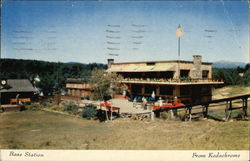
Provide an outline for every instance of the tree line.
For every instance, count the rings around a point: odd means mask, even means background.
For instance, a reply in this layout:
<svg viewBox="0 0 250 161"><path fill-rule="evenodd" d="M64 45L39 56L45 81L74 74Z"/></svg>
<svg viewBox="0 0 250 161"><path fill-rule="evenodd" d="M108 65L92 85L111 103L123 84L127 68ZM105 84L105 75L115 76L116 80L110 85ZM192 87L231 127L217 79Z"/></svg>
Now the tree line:
<svg viewBox="0 0 250 161"><path fill-rule="evenodd" d="M66 78L88 78L93 74L91 74L94 69L106 69L108 65L104 64L93 63L87 64L74 63L50 62L34 60L10 59L0 59L0 79L29 79L36 87L42 91L44 95L49 95L57 92L61 92L65 86L65 82ZM250 86L250 64L248 64L243 68L240 67L231 69L227 68L213 68L213 79L219 79L224 81L224 85L245 85ZM37 76L41 80L38 82L34 81Z"/></svg>
<svg viewBox="0 0 250 161"><path fill-rule="evenodd" d="M244 68L240 67L234 68L213 68L213 76L211 76L215 79L223 80L224 82L224 86L229 85L243 85L250 86L250 64L247 64Z"/></svg>
<svg viewBox="0 0 250 161"><path fill-rule="evenodd" d="M50 62L34 60L11 59L0 59L0 79L29 79L36 87L42 91L44 95L48 95L52 94L56 92L60 92L65 86L65 82L66 78L87 78L91 76L92 70L96 68L99 69L105 69L108 67L104 64L92 63L86 64L74 63ZM35 81L37 77L41 81L35 82Z"/></svg>

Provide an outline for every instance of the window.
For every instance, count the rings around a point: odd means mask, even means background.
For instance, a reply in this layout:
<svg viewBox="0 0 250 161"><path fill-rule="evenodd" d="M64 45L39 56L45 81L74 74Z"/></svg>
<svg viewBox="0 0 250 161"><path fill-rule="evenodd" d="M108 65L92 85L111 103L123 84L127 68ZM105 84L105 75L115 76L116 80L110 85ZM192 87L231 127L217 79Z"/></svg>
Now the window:
<svg viewBox="0 0 250 161"><path fill-rule="evenodd" d="M173 78L174 74L174 72L172 71L168 71L164 72L160 72L160 76L158 77L166 79Z"/></svg>
<svg viewBox="0 0 250 161"><path fill-rule="evenodd" d="M202 73L202 78L208 78L209 71L207 70L203 70Z"/></svg>
<svg viewBox="0 0 250 161"><path fill-rule="evenodd" d="M155 65L155 62L147 62L147 66L151 66Z"/></svg>
<svg viewBox="0 0 250 161"><path fill-rule="evenodd" d="M180 76L181 78L185 78L189 77L189 74L190 70L180 70Z"/></svg>

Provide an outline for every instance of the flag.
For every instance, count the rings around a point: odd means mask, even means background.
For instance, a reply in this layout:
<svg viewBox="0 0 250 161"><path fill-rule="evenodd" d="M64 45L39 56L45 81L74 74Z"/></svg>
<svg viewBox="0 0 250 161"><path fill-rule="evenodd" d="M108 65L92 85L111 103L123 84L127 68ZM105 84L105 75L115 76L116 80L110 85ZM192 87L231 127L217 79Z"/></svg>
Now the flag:
<svg viewBox="0 0 250 161"><path fill-rule="evenodd" d="M184 35L184 32L182 28L181 29L181 25L179 25L177 30L176 35L178 37L182 37L180 36Z"/></svg>

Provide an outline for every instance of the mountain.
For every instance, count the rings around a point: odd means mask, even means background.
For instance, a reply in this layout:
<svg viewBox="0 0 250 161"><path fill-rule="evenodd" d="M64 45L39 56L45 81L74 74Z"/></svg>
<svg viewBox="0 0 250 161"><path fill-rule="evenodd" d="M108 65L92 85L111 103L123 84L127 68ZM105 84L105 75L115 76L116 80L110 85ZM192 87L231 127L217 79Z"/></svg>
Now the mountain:
<svg viewBox="0 0 250 161"><path fill-rule="evenodd" d="M66 64L83 64L85 63L73 62L66 62Z"/></svg>
<svg viewBox="0 0 250 161"><path fill-rule="evenodd" d="M235 68L240 67L244 68L245 67L247 63L241 62L237 62L223 61L216 61L218 62L213 62L212 67L215 68Z"/></svg>

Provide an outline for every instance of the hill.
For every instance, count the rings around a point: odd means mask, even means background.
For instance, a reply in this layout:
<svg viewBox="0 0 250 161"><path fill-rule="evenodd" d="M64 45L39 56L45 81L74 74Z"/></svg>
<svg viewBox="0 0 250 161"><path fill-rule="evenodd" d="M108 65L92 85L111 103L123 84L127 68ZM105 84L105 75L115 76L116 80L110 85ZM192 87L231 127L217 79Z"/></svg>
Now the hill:
<svg viewBox="0 0 250 161"><path fill-rule="evenodd" d="M223 61L219 61L215 62L212 64L213 68L235 68L239 67L244 68L245 67L247 63L241 62L237 62Z"/></svg>

